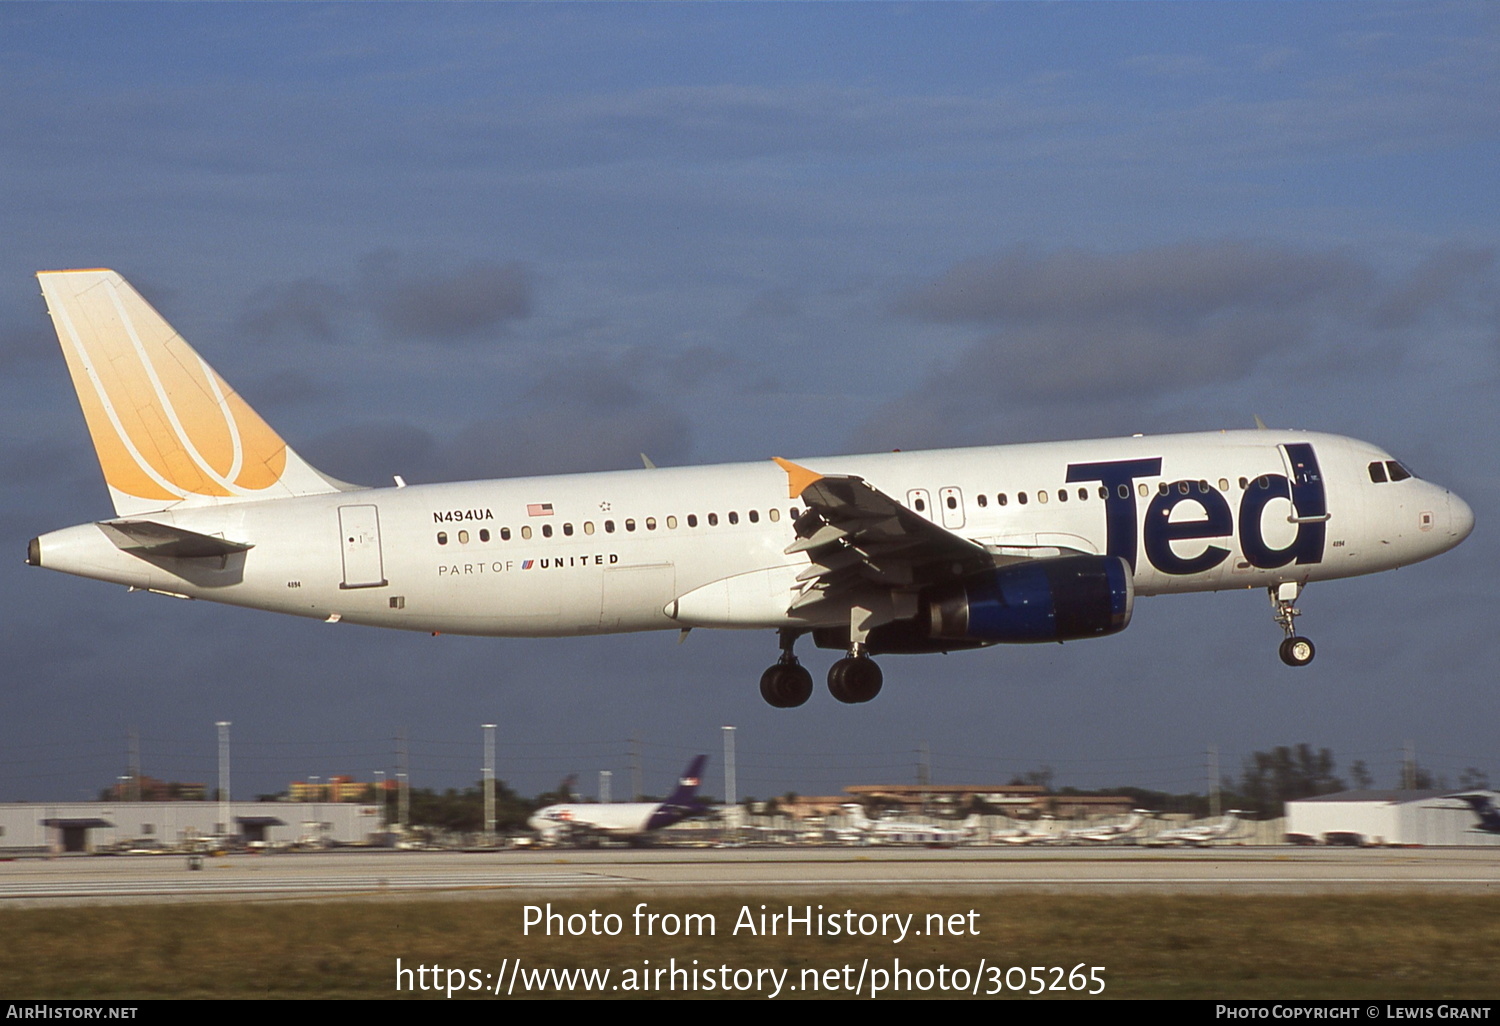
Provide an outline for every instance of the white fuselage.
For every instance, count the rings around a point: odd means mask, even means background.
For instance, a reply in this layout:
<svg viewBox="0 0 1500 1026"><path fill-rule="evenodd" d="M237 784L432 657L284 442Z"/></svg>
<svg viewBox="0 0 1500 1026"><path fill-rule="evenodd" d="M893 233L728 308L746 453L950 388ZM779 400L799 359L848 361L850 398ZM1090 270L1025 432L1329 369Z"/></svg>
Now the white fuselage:
<svg viewBox="0 0 1500 1026"><path fill-rule="evenodd" d="M697 627L754 629L849 624L848 608L830 602L788 611L807 553L784 554L796 537L791 523L805 508L789 495L788 473L769 462L386 488L174 508L136 518L253 546L243 553L195 559L154 559L125 552L94 523L45 534L34 545L40 566L166 593L349 623L473 635L558 636ZM1132 565L1134 590L1141 595L1297 584L1377 572L1424 559L1455 546L1472 529L1473 515L1458 496L1417 478L1375 482L1369 468L1392 457L1367 443L1337 436L1283 431L1238 431L822 458L804 461L814 472L856 476L955 535L984 546L1002 560L1079 552L1122 556ZM1288 451L1315 454L1315 479L1301 491Z"/></svg>

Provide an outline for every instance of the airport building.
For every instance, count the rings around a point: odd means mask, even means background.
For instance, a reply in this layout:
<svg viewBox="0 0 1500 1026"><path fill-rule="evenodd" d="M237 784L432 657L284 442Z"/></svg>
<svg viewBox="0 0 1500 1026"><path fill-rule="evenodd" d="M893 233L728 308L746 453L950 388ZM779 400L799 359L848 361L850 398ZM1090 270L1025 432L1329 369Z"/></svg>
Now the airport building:
<svg viewBox="0 0 1500 1026"><path fill-rule="evenodd" d="M169 801L160 802L0 803L0 855L124 851L178 851L201 847L207 839L228 836L239 843L284 847L298 844L312 846L365 843L383 830L380 806L342 803ZM223 818L227 809L228 830Z"/></svg>
<svg viewBox="0 0 1500 1026"><path fill-rule="evenodd" d="M1478 830L1479 818L1466 802L1448 796L1453 792L1430 790L1355 790L1286 802L1288 840L1309 844L1328 844L1426 846L1500 846L1500 834Z"/></svg>

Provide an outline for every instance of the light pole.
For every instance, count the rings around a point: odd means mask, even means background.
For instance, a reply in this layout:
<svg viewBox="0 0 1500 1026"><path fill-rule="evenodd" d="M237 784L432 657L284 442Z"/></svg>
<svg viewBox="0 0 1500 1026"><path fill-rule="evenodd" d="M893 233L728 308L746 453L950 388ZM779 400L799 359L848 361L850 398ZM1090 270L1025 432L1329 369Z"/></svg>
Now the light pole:
<svg viewBox="0 0 1500 1026"><path fill-rule="evenodd" d="M230 832L230 770L229 729L232 721L217 721L219 757L219 780L220 824L217 833L227 840Z"/></svg>
<svg viewBox="0 0 1500 1026"><path fill-rule="evenodd" d="M485 746L483 776L484 802L484 829L489 840L493 841L496 829L496 819L494 773L494 723L483 724Z"/></svg>

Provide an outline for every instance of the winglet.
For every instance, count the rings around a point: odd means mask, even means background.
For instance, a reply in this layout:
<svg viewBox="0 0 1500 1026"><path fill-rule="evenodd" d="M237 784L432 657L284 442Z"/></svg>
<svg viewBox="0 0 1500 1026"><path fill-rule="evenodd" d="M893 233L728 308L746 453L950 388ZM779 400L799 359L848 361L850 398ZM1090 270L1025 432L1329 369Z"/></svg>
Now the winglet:
<svg viewBox="0 0 1500 1026"><path fill-rule="evenodd" d="M799 497L805 489L823 478L823 475L779 457L772 457L774 461L788 474L789 497L794 499Z"/></svg>

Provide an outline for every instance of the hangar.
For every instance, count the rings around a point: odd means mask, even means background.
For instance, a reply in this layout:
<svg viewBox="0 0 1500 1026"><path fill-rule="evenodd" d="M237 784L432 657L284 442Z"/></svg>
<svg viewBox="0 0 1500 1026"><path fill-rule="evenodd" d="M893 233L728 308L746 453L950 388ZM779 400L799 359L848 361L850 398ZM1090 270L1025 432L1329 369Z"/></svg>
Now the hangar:
<svg viewBox="0 0 1500 1026"><path fill-rule="evenodd" d="M1286 802L1288 839L1306 843L1412 846L1500 846L1500 834L1478 830L1478 818L1465 802L1451 797L1452 791L1428 790L1352 790ZM1499 798L1494 792L1483 792Z"/></svg>

